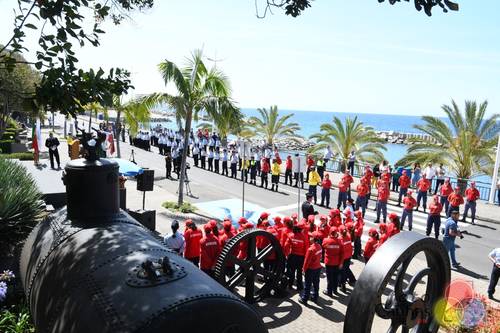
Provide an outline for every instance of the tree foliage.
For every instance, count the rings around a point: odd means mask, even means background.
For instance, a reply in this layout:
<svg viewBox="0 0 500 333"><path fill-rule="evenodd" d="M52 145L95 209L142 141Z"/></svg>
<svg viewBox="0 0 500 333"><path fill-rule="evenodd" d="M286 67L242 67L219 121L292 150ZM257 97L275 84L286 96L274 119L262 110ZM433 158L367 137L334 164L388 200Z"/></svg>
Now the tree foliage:
<svg viewBox="0 0 500 333"><path fill-rule="evenodd" d="M273 145L277 139L284 138L292 140L296 140L301 137L297 133L300 129L299 124L294 122L288 122L294 115L293 113L280 117L278 108L275 104L268 109L262 108L256 109L259 113L260 117L253 116L248 119L247 123L248 128L251 132L253 137L264 139L267 145Z"/></svg>
<svg viewBox="0 0 500 333"><path fill-rule="evenodd" d="M256 14L258 18L264 18L268 12L272 12L272 8L277 8L284 11L286 15L289 15L293 17L297 17L305 10L310 7L313 0L265 0L264 9L261 13L258 9L258 5L261 0L255 0ZM458 11L459 5L456 3L449 0L412 0L417 11L424 11L428 16L432 16L432 11L435 6L440 7L446 14L449 10ZM389 0L388 2L392 5L401 2L401 0ZM385 0L378 0L379 3L385 2ZM407 2L411 0L403 0Z"/></svg>
<svg viewBox="0 0 500 333"><path fill-rule="evenodd" d="M356 117L352 118L348 117L343 123L338 117L333 117L333 123L325 123L320 126L320 132L315 134L311 135L311 139L315 139L317 143L311 150L313 153L331 146L333 152L337 154L344 164L344 168L346 168L349 155L351 151L355 151L357 160L363 162L372 163L379 162L384 159L383 151L387 150L384 144L385 141L377 136L372 127L366 126Z"/></svg>
<svg viewBox="0 0 500 333"><path fill-rule="evenodd" d="M28 51L25 45L25 39L28 30L39 30L38 48L36 52L36 61L32 62L37 69L41 70L42 78L34 93L35 107L47 110L57 110L63 113L74 115L83 110L82 106L93 102L106 106L112 106L112 95L123 95L131 87L128 72L122 69L111 69L106 75L102 69L92 70L77 69L78 58L74 47L82 47L88 44L99 46L99 36L104 33L102 29L102 22L107 18L111 18L114 23L119 24L132 10L144 10L153 6L153 0L71 0L67 1L29 0L18 0L18 7L15 11L14 27L12 36L0 50L0 71L11 70L16 66L27 61L19 61L15 55Z"/></svg>
<svg viewBox="0 0 500 333"><path fill-rule="evenodd" d="M408 148L407 155L400 160L397 164L406 165L417 162L422 164L430 162L435 164L442 163L450 168L453 174L460 179L466 179L481 174L494 163L494 153L500 128L498 122L500 114L494 114L487 118L485 116L488 104L486 101L478 105L475 101L465 101L465 112L461 111L453 99L451 106L443 104L442 108L448 119L448 123L435 116L422 116L424 124L413 126L430 137L422 142L413 139L414 143Z"/></svg>

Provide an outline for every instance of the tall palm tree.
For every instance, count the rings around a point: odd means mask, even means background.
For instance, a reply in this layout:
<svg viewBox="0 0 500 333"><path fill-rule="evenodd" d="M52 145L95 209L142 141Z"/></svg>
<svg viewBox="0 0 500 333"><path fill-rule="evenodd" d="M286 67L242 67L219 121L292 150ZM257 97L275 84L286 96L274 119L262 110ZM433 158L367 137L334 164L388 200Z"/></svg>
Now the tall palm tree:
<svg viewBox="0 0 500 333"><path fill-rule="evenodd" d="M203 61L203 55L201 50L195 50L187 61L185 67L180 68L174 63L168 60L161 62L158 67L166 85L173 82L176 87L179 94L175 95L164 93L157 93L147 96L143 100L144 103L151 106L159 103L163 103L176 110L176 116L184 120L184 142L189 142L189 137L193 116L198 114L202 110L206 110L209 114L215 110L222 108L229 108L233 103L230 98L230 86L229 81L222 71L216 68L207 69ZM181 169L179 182L178 201L179 206L183 203L184 184L187 149L184 149L182 153Z"/></svg>
<svg viewBox="0 0 500 333"><path fill-rule="evenodd" d="M387 150L384 144L384 140L378 137L372 127L368 126L364 126L357 116L353 118L347 117L344 123L337 117L333 117L333 123L325 123L320 126L320 132L310 136L311 139L316 139L317 144L310 150L313 153L330 146L342 161L343 171L347 168L349 154L354 150L358 161L370 163L379 162L384 159L383 151Z"/></svg>
<svg viewBox="0 0 500 333"><path fill-rule="evenodd" d="M475 101L465 101L465 113L461 111L453 99L451 106L443 104L442 109L445 113L448 121L432 116L422 116L424 124L412 126L430 137L423 141L415 139L413 143L407 150L407 155L400 160L397 164L406 165L417 162L424 164L429 162L434 163L442 163L450 168L451 172L458 178L460 187L464 188L469 178L483 173L494 161L494 152L497 140L496 136L499 132L500 128L497 122L500 118L500 114L493 114L488 118L484 118L488 104L486 100L478 106Z"/></svg>
<svg viewBox="0 0 500 333"><path fill-rule="evenodd" d="M87 111L89 111L89 117L88 132L90 133L92 129L91 127L92 123L92 116L94 115L97 120L98 114L100 112L108 113L107 112L107 110L97 102L93 102L83 106L83 108Z"/></svg>
<svg viewBox="0 0 500 333"><path fill-rule="evenodd" d="M122 98L119 96L113 96L113 108L116 112L116 139L117 157L121 158L120 141L120 136L125 127L124 125L127 125L129 129L130 135L136 135L140 125L149 122L150 118L150 112L149 105L140 102L142 100L131 100L125 103L122 102ZM124 119L122 120L122 115Z"/></svg>
<svg viewBox="0 0 500 333"><path fill-rule="evenodd" d="M268 110L264 108L257 108L261 118L253 116L248 119L248 127L253 132L253 136L263 138L268 145L273 145L277 139L284 138L295 140L299 137L296 132L300 130L299 124L294 122L288 122L295 114L289 114L281 117L279 116L278 107L275 105Z"/></svg>
<svg viewBox="0 0 500 333"><path fill-rule="evenodd" d="M237 135L243 127L244 121L244 116L240 109L236 108L231 104L224 105L226 106L216 108L208 112L211 116L213 123L201 123L197 126L200 128L209 128L210 130L217 131L221 138L222 145L225 146L227 143L227 139L228 135L233 134Z"/></svg>

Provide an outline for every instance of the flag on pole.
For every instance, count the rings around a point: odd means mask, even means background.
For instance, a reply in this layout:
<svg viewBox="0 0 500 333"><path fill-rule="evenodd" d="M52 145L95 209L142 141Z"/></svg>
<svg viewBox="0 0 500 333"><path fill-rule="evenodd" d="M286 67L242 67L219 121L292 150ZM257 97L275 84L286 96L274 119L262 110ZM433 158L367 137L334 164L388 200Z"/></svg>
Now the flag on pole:
<svg viewBox="0 0 500 333"><path fill-rule="evenodd" d="M112 132L108 132L107 136L107 140L109 143L108 149L109 151L110 156L113 156L115 152L115 147L113 134Z"/></svg>
<svg viewBox="0 0 500 333"><path fill-rule="evenodd" d="M34 153L37 154L41 151L42 145L41 131L40 122L39 118L37 118L36 123L32 130L32 146L34 150Z"/></svg>

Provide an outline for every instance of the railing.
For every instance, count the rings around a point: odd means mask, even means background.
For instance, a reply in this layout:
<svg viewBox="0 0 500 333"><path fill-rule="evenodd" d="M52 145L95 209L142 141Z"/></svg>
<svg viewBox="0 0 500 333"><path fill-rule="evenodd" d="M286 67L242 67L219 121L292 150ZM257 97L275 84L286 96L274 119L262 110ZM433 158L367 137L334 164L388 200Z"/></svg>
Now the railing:
<svg viewBox="0 0 500 333"><path fill-rule="evenodd" d="M476 187L480 194L480 200L488 201L489 199L491 188L491 184L489 183L479 181L475 181L476 183ZM325 169L330 172L339 173L343 172L342 167L342 161L337 159L332 159L334 160L329 160L327 164L325 165ZM362 176L366 163L355 163L353 175L351 176L360 178ZM298 152L283 151L279 154L284 155L292 155L292 156ZM454 177L449 177L451 182L453 186L456 186L458 179ZM494 202L498 204L498 190L495 190ZM436 179L433 179L431 186L432 192L435 189ZM300 155L305 155L307 154L299 152ZM286 156L282 156L283 160ZM471 180L467 180L468 184Z"/></svg>

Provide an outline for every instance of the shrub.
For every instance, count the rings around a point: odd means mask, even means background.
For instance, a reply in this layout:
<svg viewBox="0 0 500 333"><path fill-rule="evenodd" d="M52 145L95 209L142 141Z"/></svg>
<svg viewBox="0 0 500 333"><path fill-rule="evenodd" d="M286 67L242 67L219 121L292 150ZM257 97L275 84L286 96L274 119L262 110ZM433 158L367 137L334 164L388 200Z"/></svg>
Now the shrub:
<svg viewBox="0 0 500 333"><path fill-rule="evenodd" d="M0 148L1 152L5 154L9 154L11 151L11 143L15 142L13 141L15 140L0 140Z"/></svg>
<svg viewBox="0 0 500 333"><path fill-rule="evenodd" d="M13 161L0 157L0 244L7 247L16 245L18 242L26 238L29 232L42 216L43 211L41 195L32 176L26 171L25 167Z"/></svg>
<svg viewBox="0 0 500 333"><path fill-rule="evenodd" d="M1 140L14 140L16 135L16 132L9 131L5 131L2 136Z"/></svg>
<svg viewBox="0 0 500 333"><path fill-rule="evenodd" d="M32 152L23 152L19 153L15 153L7 154L2 155L3 158L10 159L18 159L22 161L30 160L34 160L34 156Z"/></svg>
<svg viewBox="0 0 500 333"><path fill-rule="evenodd" d="M195 212L197 208L190 203L189 202L185 202L180 206L176 203L178 202L171 201L167 201L162 204L164 208L177 212L187 213L191 213Z"/></svg>
<svg viewBox="0 0 500 333"><path fill-rule="evenodd" d="M19 129L20 127L18 123L18 122L13 119L9 117L7 120L7 126L5 127L10 128Z"/></svg>
<svg viewBox="0 0 500 333"><path fill-rule="evenodd" d="M35 332L35 329L31 321L31 316L27 306L23 303L22 305L12 306L6 309L3 309L0 313L0 332L9 333L28 333Z"/></svg>

